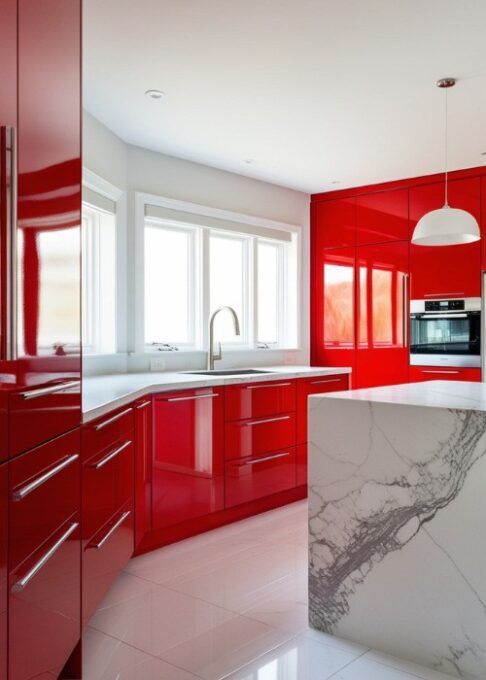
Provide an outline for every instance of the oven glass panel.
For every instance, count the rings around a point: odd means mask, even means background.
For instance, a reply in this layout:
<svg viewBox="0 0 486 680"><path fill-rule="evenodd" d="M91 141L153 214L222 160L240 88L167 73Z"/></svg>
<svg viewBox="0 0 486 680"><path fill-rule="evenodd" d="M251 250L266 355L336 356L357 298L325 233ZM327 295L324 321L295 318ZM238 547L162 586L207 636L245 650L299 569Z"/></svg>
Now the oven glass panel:
<svg viewBox="0 0 486 680"><path fill-rule="evenodd" d="M411 317L411 352L419 354L441 354L480 355L480 312L467 313L466 318L424 318L419 315Z"/></svg>

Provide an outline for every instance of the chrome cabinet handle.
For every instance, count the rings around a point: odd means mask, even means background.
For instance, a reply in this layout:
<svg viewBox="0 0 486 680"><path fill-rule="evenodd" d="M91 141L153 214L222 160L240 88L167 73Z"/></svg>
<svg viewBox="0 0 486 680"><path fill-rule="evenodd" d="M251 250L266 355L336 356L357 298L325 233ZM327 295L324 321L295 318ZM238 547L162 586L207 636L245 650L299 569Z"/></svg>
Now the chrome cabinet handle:
<svg viewBox="0 0 486 680"><path fill-rule="evenodd" d="M290 456L290 452L286 452L284 453L280 453L253 460L249 460L245 462L245 465L256 465L256 464L276 459Z"/></svg>
<svg viewBox="0 0 486 680"><path fill-rule="evenodd" d="M18 180L17 163L17 132L15 127L7 126L1 126L0 131L1 147L0 172L5 188L3 193L5 198L4 205L0 206L3 212L3 219L0 218L0 224L4 222L5 230L1 237L4 242L4 256L0 268L1 273L2 303L5 307L1 337L1 358L5 360L14 360L16 356L17 345L16 322L16 294L17 284L16 280L17 260L17 184Z"/></svg>
<svg viewBox="0 0 486 680"><path fill-rule="evenodd" d="M98 543L87 546L93 548L97 550L101 549L103 546L115 532L123 523L127 517L131 514L131 511L125 511L120 517L110 528L102 539Z"/></svg>
<svg viewBox="0 0 486 680"><path fill-rule="evenodd" d="M39 389L35 389L19 393L20 397L25 400L29 400L37 398L80 385L79 381L69 381L71 382L59 383Z"/></svg>
<svg viewBox="0 0 486 680"><path fill-rule="evenodd" d="M137 410L141 410L145 408L151 404L151 400L147 400L138 405L136 407Z"/></svg>
<svg viewBox="0 0 486 680"><path fill-rule="evenodd" d="M102 429L121 418L127 414L131 413L131 408L127 408L121 412L93 426L94 431L98 431Z"/></svg>
<svg viewBox="0 0 486 680"><path fill-rule="evenodd" d="M13 492L12 499L15 502L22 500L32 492L38 488L70 465L72 463L79 458L79 454L73 454L64 459L50 470L35 479L18 490Z"/></svg>
<svg viewBox="0 0 486 680"><path fill-rule="evenodd" d="M196 395L180 397L176 397L163 399L163 401L172 402L185 401L210 398L215 398L219 396L219 394L204 394L202 395Z"/></svg>
<svg viewBox="0 0 486 680"><path fill-rule="evenodd" d="M46 564L75 531L80 523L75 522L71 524L67 530L58 540L28 572L25 576L14 584L11 589L12 593L21 592L35 576Z"/></svg>
<svg viewBox="0 0 486 680"><path fill-rule="evenodd" d="M290 419L290 415L284 415L286 416L281 416L263 419L253 420L242 423L242 425L247 426L251 426L270 423L275 422L282 421Z"/></svg>
<svg viewBox="0 0 486 680"><path fill-rule="evenodd" d="M447 297L453 298L457 298L464 297L466 293L462 292L447 292L449 293L445 293L439 294L438 293L424 294L425 299L426 298L438 298L436 299Z"/></svg>
<svg viewBox="0 0 486 680"><path fill-rule="evenodd" d="M279 382L278 384L272 383L273 384L256 385L252 385L246 386L246 389L252 390L270 388L289 386L293 383L290 382Z"/></svg>
<svg viewBox="0 0 486 680"><path fill-rule="evenodd" d="M317 380L311 381L310 384L321 384L328 383L341 382L341 379L339 378L334 378L336 379L331 379Z"/></svg>
<svg viewBox="0 0 486 680"><path fill-rule="evenodd" d="M403 284L403 307L402 311L403 319L402 317L403 331L403 347L408 347L408 335L409 313L409 302L408 304L409 292L408 290L409 286L409 275L404 275Z"/></svg>
<svg viewBox="0 0 486 680"><path fill-rule="evenodd" d="M437 374L458 374L461 372L457 370L425 370L425 369L421 371L422 373Z"/></svg>
<svg viewBox="0 0 486 680"><path fill-rule="evenodd" d="M104 457L96 463L91 464L88 466L97 469L101 468L118 455L129 446L132 444L132 440L127 440L121 445L111 451Z"/></svg>

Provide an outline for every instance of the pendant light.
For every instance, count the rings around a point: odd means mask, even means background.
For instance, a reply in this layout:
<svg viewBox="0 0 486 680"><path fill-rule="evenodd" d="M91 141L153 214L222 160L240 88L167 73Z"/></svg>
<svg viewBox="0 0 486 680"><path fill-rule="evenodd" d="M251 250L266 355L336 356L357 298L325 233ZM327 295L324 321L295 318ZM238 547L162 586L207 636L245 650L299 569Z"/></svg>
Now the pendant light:
<svg viewBox="0 0 486 680"><path fill-rule="evenodd" d="M436 82L437 87L445 89L445 201L443 207L427 213L417 222L412 238L412 243L424 246L436 246L455 245L471 243L480 239L479 225L473 215L466 211L461 209L450 207L448 203L448 157L447 153L448 121L447 94L448 89L456 84L455 78L444 78Z"/></svg>

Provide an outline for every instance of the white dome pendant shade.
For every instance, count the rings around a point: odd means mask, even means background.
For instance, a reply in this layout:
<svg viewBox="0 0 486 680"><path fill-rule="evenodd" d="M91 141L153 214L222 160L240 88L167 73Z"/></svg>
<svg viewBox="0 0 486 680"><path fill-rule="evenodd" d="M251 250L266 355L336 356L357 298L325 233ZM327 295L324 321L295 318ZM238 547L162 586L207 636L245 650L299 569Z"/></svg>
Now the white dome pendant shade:
<svg viewBox="0 0 486 680"><path fill-rule="evenodd" d="M447 158L447 89L455 85L455 78L444 78L436 82L438 88L445 88L445 202L443 207L425 214L416 224L412 237L412 244L424 246L435 246L458 245L475 242L481 238L479 225L473 215L464 210L448 206L448 181Z"/></svg>

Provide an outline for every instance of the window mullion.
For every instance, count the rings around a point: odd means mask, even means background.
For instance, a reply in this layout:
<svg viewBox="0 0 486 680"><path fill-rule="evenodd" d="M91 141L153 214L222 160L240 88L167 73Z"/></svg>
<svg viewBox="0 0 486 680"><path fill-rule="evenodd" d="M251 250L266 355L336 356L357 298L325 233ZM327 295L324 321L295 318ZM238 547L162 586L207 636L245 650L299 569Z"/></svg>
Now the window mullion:
<svg viewBox="0 0 486 680"><path fill-rule="evenodd" d="M208 324L210 312L210 230L203 228L201 235L200 258L200 273L199 277L200 285L200 316L198 321L199 329L199 344L202 349L207 351L209 342L208 333Z"/></svg>
<svg viewBox="0 0 486 680"><path fill-rule="evenodd" d="M258 336L258 288L259 284L258 277L258 238L252 237L250 245L250 272L252 284L250 294L250 301L251 335L249 339L249 343L253 348L257 348Z"/></svg>

